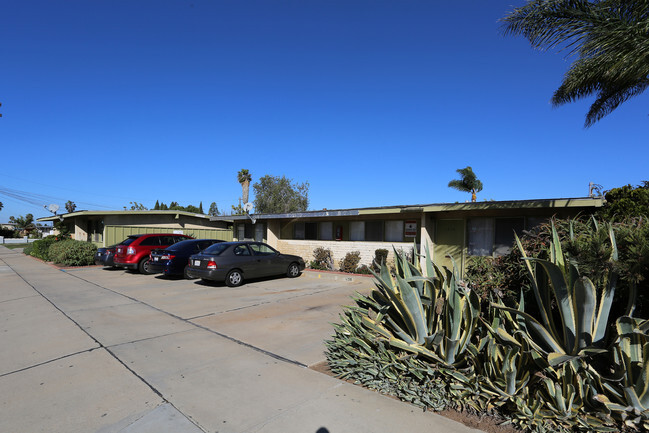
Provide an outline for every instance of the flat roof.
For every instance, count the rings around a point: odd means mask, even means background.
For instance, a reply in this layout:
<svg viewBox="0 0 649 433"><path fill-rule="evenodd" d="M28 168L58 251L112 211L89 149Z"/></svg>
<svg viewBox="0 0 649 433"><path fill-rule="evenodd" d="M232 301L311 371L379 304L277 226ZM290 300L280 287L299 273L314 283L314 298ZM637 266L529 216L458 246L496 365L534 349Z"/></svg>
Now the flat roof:
<svg viewBox="0 0 649 433"><path fill-rule="evenodd" d="M430 212L466 211L485 210L517 209L552 208L597 208L602 206L604 201L603 197L585 197L579 198L532 199L526 200L494 201L455 203L444 203L409 205L403 205L349 209L327 210L329 209L278 214L252 214L256 220L275 219L316 218L371 215L405 213L410 212ZM212 220L219 220L238 221L250 219L250 215L232 215L228 216L215 216L209 218Z"/></svg>
<svg viewBox="0 0 649 433"><path fill-rule="evenodd" d="M37 221L56 221L62 219L71 218L79 216L98 216L121 215L182 215L199 218L211 220L210 215L198 214L184 211L172 210L137 210L115 211L99 211L81 210L83 211L78 211L46 217L38 218Z"/></svg>

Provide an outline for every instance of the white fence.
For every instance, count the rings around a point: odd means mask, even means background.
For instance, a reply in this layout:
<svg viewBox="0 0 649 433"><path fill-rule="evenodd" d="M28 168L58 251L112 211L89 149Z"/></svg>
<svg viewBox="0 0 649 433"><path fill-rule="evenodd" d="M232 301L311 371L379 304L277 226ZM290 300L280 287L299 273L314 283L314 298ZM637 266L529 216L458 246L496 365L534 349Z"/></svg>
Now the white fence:
<svg viewBox="0 0 649 433"><path fill-rule="evenodd" d="M31 243L39 239L31 239L26 236L21 238L6 238L2 236L0 236L0 244L14 244Z"/></svg>

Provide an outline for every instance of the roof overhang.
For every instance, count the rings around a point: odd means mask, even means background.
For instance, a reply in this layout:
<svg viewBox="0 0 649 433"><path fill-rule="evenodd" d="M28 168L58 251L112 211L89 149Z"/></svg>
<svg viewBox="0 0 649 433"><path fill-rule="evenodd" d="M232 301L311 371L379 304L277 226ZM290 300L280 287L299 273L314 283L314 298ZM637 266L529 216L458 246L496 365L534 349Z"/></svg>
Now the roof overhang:
<svg viewBox="0 0 649 433"><path fill-rule="evenodd" d="M170 210L163 210L127 211L91 211L83 210L85 211L80 211L46 217L38 218L37 221L57 221L79 217L94 217L92 216L101 217L109 216L142 215L168 215L172 216L176 219L180 219L180 215L208 220L212 220L209 215L199 214L184 211Z"/></svg>
<svg viewBox="0 0 649 433"><path fill-rule="evenodd" d="M280 214L260 214L221 216L210 217L214 221L242 221L254 219L258 221L263 220L317 218L348 217L370 215L413 213L463 212L490 210L525 209L551 209L574 208L598 208L602 206L604 201L603 197L586 197L581 198L537 199L528 200L472 202L460 203L445 203L380 207L352 209L308 211Z"/></svg>

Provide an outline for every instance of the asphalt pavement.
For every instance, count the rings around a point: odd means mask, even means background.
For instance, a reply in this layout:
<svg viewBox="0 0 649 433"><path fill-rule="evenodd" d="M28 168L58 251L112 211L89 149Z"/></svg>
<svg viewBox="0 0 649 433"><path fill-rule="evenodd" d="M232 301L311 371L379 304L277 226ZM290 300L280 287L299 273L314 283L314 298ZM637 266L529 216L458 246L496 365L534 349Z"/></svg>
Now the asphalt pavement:
<svg viewBox="0 0 649 433"><path fill-rule="evenodd" d="M478 431L438 415L351 384L309 368L325 361L323 341L330 337L342 305L349 305L354 292L367 292L373 285L369 278L337 278L310 272L295 279L281 278L251 281L238 289L96 267L60 269L0 245L0 432L22 433L41 432L81 433L94 432L162 433L239 432L282 433L380 433L412 431L466 433Z"/></svg>

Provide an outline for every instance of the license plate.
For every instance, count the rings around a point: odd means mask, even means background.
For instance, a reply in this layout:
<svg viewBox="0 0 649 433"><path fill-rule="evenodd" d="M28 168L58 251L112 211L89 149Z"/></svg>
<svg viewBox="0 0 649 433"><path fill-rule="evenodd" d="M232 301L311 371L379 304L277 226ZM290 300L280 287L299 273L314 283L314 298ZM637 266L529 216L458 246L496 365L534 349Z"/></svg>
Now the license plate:
<svg viewBox="0 0 649 433"><path fill-rule="evenodd" d="M154 260L156 263L159 259L160 258L156 256L155 258L154 256Z"/></svg>
<svg viewBox="0 0 649 433"><path fill-rule="evenodd" d="M194 260L194 266L198 267L199 266L200 266L201 261L199 260Z"/></svg>

